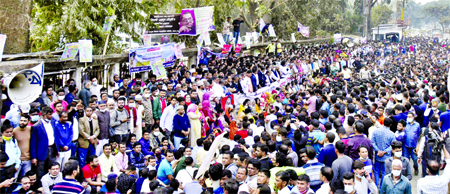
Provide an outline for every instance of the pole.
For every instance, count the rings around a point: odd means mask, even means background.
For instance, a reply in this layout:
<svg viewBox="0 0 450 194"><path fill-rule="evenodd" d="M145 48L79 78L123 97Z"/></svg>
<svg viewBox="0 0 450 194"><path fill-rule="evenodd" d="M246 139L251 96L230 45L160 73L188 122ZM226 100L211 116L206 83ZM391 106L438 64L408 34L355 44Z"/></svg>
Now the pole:
<svg viewBox="0 0 450 194"><path fill-rule="evenodd" d="M380 26L378 24L378 29L377 36L380 37L380 33L379 32ZM380 40L381 42L381 37Z"/></svg>
<svg viewBox="0 0 450 194"><path fill-rule="evenodd" d="M407 0L403 0L403 4L402 13L402 21L404 21L404 17L405 5L405 1Z"/></svg>
<svg viewBox="0 0 450 194"><path fill-rule="evenodd" d="M106 53L106 51L109 39L110 33L108 33L105 43L103 51L103 57Z"/></svg>

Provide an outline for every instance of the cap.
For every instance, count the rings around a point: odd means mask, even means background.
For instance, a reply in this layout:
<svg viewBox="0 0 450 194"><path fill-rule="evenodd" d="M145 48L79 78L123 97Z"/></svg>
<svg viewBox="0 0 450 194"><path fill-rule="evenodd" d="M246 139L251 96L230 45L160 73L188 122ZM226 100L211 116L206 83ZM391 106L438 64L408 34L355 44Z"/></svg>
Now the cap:
<svg viewBox="0 0 450 194"><path fill-rule="evenodd" d="M136 95L135 98L136 101L142 101L143 99L144 98L140 95Z"/></svg>
<svg viewBox="0 0 450 194"><path fill-rule="evenodd" d="M118 177L117 174L113 173L112 173L108 175L107 179L114 179Z"/></svg>
<svg viewBox="0 0 450 194"><path fill-rule="evenodd" d="M103 100L101 100L97 103L100 105L101 104L106 104L107 102Z"/></svg>
<svg viewBox="0 0 450 194"><path fill-rule="evenodd" d="M179 106L178 105L176 109L178 109L176 110L183 109L184 111L184 106L180 105Z"/></svg>

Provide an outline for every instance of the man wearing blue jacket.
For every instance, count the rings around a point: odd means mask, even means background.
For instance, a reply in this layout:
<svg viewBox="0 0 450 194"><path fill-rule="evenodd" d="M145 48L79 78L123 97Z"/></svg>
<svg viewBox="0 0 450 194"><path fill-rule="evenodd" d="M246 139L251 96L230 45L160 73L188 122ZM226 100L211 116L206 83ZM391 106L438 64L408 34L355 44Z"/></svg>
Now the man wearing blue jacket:
<svg viewBox="0 0 450 194"><path fill-rule="evenodd" d="M30 152L32 164L37 167L37 180L40 180L42 176L47 172L48 166L43 166L46 164L51 164L56 161L56 157L58 153L55 142L54 131L53 127L51 123L52 116L53 110L49 107L42 107L41 112L42 118L36 124L31 127Z"/></svg>
<svg viewBox="0 0 450 194"><path fill-rule="evenodd" d="M66 111L61 111L59 114L59 121L54 121L53 124L55 138L55 142L57 149L59 153L59 156L57 160L61 167L64 167L65 164L71 156L71 149L70 149L73 136L73 124L69 121L68 120L68 112Z"/></svg>

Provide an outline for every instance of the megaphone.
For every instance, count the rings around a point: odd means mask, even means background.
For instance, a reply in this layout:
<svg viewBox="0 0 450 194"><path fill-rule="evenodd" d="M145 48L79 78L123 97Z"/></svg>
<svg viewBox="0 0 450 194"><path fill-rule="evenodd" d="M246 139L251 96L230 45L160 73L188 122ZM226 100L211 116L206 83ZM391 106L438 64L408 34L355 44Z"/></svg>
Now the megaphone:
<svg viewBox="0 0 450 194"><path fill-rule="evenodd" d="M8 76L5 76L1 81L2 85L8 89L8 95L13 103L19 105L25 105L30 103L36 100L42 93L43 81L44 64L43 62L38 65L30 69L22 70L16 73L13 73Z"/></svg>
<svg viewBox="0 0 450 194"><path fill-rule="evenodd" d="M348 47L353 47L354 45L353 39L346 37L345 36L342 40L342 44L343 44Z"/></svg>

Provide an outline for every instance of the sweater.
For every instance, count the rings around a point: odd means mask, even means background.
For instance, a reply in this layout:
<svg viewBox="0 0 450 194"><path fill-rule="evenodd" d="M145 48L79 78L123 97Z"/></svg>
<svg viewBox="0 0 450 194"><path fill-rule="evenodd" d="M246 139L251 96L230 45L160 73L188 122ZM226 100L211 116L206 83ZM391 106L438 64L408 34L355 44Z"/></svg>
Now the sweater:
<svg viewBox="0 0 450 194"><path fill-rule="evenodd" d="M188 116L185 114L182 115L184 116L180 116L179 114L176 114L173 119L173 130L175 133L175 137L185 138L186 136L180 132L185 131L189 131L187 130L191 127L190 124Z"/></svg>

